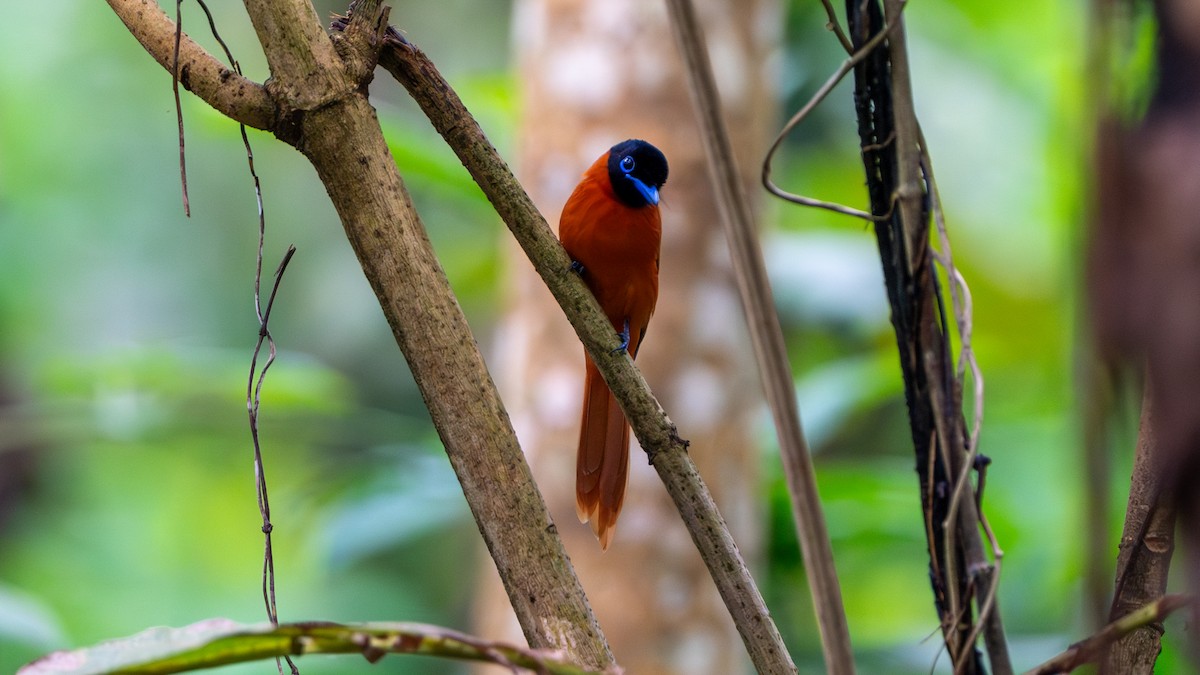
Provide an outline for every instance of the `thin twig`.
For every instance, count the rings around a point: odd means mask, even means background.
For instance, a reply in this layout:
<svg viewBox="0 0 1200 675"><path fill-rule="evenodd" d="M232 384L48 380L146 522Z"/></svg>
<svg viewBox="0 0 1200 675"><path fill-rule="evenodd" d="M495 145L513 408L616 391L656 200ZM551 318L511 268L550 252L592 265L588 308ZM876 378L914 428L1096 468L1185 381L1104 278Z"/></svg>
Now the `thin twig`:
<svg viewBox="0 0 1200 675"><path fill-rule="evenodd" d="M1072 645L1068 649L1029 671L1024 675L1051 675L1070 672L1081 665L1097 661L1102 656L1104 649L1126 635L1141 627L1161 622L1172 613L1193 603L1192 597L1178 594L1164 596L1108 624L1096 634Z"/></svg>
<svg viewBox="0 0 1200 675"><path fill-rule="evenodd" d="M864 211L839 204L806 197L783 190L771 179L773 157L793 130L817 107L852 69L885 41L894 26L894 24L888 24L859 50L851 54L789 121L778 134L764 157L761 178L763 186L772 194L787 201L810 207L819 208L874 222L886 221L891 218L891 213L880 216L876 216ZM850 42L838 28L836 32L847 46ZM832 18L834 16L827 0L823 0Z"/></svg>
<svg viewBox="0 0 1200 675"><path fill-rule="evenodd" d="M254 128L273 131L280 120L276 103L263 86L236 73L177 28L177 23L168 16L155 0L106 0L111 8L150 56L163 67L166 72L179 74L179 85L199 97L223 115Z"/></svg>
<svg viewBox="0 0 1200 675"><path fill-rule="evenodd" d="M972 402L973 406L972 427L967 439L967 456L956 480L943 526L947 533L947 545L952 551L960 500L966 498L970 482L970 473L975 468L984 413L984 378L972 347L973 319L973 305L971 293L964 277L955 265L940 196L923 132L918 125L922 169L941 251L933 250L934 259L942 266L947 274L960 346L956 376L960 389L964 389L969 368L973 391ZM996 640L999 618L995 610L1003 553L982 512L981 500L982 484L979 491L973 496L980 521L985 528L993 554L993 564L982 570L977 562L967 571L973 583L985 577L987 582L985 590L977 586L978 615L977 620L966 640L966 645L972 645L984 629L989 631L987 640ZM1000 673L1011 672L1007 649L997 647L988 649L994 671ZM964 661L960 659L955 671L962 667Z"/></svg>
<svg viewBox="0 0 1200 675"><path fill-rule="evenodd" d="M262 589L268 617L272 624L278 624L278 612L276 598L272 538L273 525L271 521L267 484L258 431L258 419L262 387L266 374L276 357L276 346L268 328L269 316L284 272L296 250L294 246L289 246L275 273L274 282L265 311L261 311L260 292L263 230L261 226L257 260L254 299L260 327L258 340L252 357L248 382L247 399L250 429L253 443L255 484L264 537L264 555ZM268 344L268 355L261 371L256 375L257 363L264 341ZM288 662L293 674L299 671L289 657ZM277 663L281 674L283 667Z"/></svg>
<svg viewBox="0 0 1200 675"><path fill-rule="evenodd" d="M808 445L803 433L788 356L744 182L738 172L700 22L691 0L667 0L671 26L682 56L689 83L689 89L708 162L711 183L718 202L758 368L773 417L782 454L784 471L792 501L792 511L820 631L827 673L853 674L854 660L841 592Z"/></svg>
<svg viewBox="0 0 1200 675"><path fill-rule="evenodd" d="M239 75L243 74L238 61L234 58L230 49L221 36L216 26L214 17L204 0L197 0L197 2L206 15L209 25L211 34L221 47L234 71ZM253 167L251 169L253 174Z"/></svg>
<svg viewBox="0 0 1200 675"><path fill-rule="evenodd" d="M947 630L946 646L955 675L961 675L966 663L974 663L973 659L965 658L973 654L973 643L963 636L959 626L971 623L969 600L964 606L963 597L969 597L969 577L963 575L956 552L956 527L947 527L944 518L934 526L943 533L944 585L947 609L943 622ZM943 434L945 423L939 421L943 411L936 396L930 395L934 402L935 420L936 455L947 473L951 473L954 460L950 455L953 451ZM934 296L941 309L942 299L939 294ZM936 481L932 472L928 477L931 484ZM944 315L940 325L945 326Z"/></svg>
<svg viewBox="0 0 1200 675"><path fill-rule="evenodd" d="M983 418L983 379L971 346L970 291L953 264L940 203L915 110L903 22L905 0L884 0L881 12L878 2L847 0L850 28L856 46L856 108L873 214L889 211L890 219L874 219L899 346L914 442L920 473L934 591L944 633L944 642L956 672L979 672L983 665L974 644L982 629L995 672L1001 674L1012 672L996 602L998 570L1003 553L979 508L979 491L971 490L970 472L977 464L979 434ZM940 263L946 270L955 320L952 328L934 265ZM973 410L971 430L966 432L962 399L967 377L972 377ZM889 30L887 53L867 55L861 49ZM937 222L942 254L931 247L928 219L931 211ZM950 353L950 331L959 333L961 343L957 369ZM991 544L993 563L984 550L980 527ZM977 620L971 619L971 598L980 612Z"/></svg>
<svg viewBox="0 0 1200 675"><path fill-rule="evenodd" d="M937 442L936 430L930 430L928 448L926 452L927 462L925 469L925 475L930 477L924 496L928 503L933 503L935 496L935 482L931 479L935 474ZM925 521L927 538L929 542L935 541L933 516L932 511L923 509L923 520ZM931 572L935 580L941 580L944 576L937 556L931 556ZM942 590L935 587L935 591Z"/></svg>
<svg viewBox="0 0 1200 675"><path fill-rule="evenodd" d="M278 615L271 535L273 528L270 518L269 501L258 433L258 413L262 383L276 356L276 347L267 325L271 308L285 268L295 252L295 247L290 245L277 270L266 313L262 311L260 294L265 226L265 215L260 179L255 168L253 151L244 124L239 122L239 129L255 191L259 237L256 258L254 293L255 312L260 326L259 337L251 363L250 382L254 382L255 368L264 338L268 341L269 355L257 380L252 399L248 383L248 404L253 445L256 488L265 537L262 584L267 615L272 624L278 625ZM211 33L224 52L229 63L238 75L243 74L239 64L217 29L214 17L204 0L197 0L208 21ZM297 674L299 669L288 655L284 657L292 673ZM282 675L282 664L277 656L277 668Z"/></svg>
<svg viewBox="0 0 1200 675"><path fill-rule="evenodd" d="M957 378L961 387L965 384L966 370L969 366L973 387L973 413L972 428L967 440L967 457L955 484L950 506L944 526L949 527L957 515L958 503L969 484L969 476L978 452L978 444L984 412L984 379L972 348L973 306L970 291L965 279L955 266L940 197L923 133L919 133L922 169L927 187L933 216L941 250L933 252L934 259L944 268L950 283L950 290L956 326L960 341Z"/></svg>
<svg viewBox="0 0 1200 675"><path fill-rule="evenodd" d="M274 362L277 354L275 343L268 327L269 317L284 272L296 250L294 245L289 246L274 275L274 281L265 312L262 310L260 293L265 232L265 221L260 182L254 167L253 154L246 134L244 125L240 125L250 171L254 181L259 221L259 236L256 259L256 268L254 288L254 305L260 328L258 340L252 357L249 380L254 386L252 396L248 385L249 421L254 451L254 475L264 537L263 579L262 586L268 619L274 624L278 624L278 611L275 584L272 538L273 525L271 521L267 484L258 431L258 417L262 387L267 371ZM255 369L264 339L268 345L268 357L255 382ZM289 656L284 656L292 674L298 675L298 668ZM282 665L277 657L277 668L282 675Z"/></svg>
<svg viewBox="0 0 1200 675"><path fill-rule="evenodd" d="M171 72L172 76L172 86L177 117L180 174L183 204L186 217L190 217L190 209L187 182L184 124L179 88L180 82L180 47L182 39L181 7L183 0L176 0L175 34Z"/></svg>
<svg viewBox="0 0 1200 675"><path fill-rule="evenodd" d="M828 22L826 25L827 29L832 30L846 52L850 55L854 51L852 43L843 30L830 0L821 0L823 6L827 14Z"/></svg>

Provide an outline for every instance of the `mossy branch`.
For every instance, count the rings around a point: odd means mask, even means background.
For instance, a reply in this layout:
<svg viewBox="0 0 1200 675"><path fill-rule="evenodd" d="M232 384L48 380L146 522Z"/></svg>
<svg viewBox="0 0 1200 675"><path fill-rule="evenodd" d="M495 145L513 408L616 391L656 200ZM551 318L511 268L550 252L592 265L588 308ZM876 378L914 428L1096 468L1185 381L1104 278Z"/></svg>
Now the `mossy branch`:
<svg viewBox="0 0 1200 675"><path fill-rule="evenodd" d="M211 619L180 628L152 628L132 636L108 641L82 649L52 653L22 668L18 675L81 675L100 672L130 675L160 675L221 667L226 665L314 654L358 654L374 664L388 654L411 654L495 664L513 672L533 672L542 675L618 675L617 667L603 670L583 668L563 659L561 653L493 642L439 626L413 623L344 624L328 622L246 625L223 619Z"/></svg>

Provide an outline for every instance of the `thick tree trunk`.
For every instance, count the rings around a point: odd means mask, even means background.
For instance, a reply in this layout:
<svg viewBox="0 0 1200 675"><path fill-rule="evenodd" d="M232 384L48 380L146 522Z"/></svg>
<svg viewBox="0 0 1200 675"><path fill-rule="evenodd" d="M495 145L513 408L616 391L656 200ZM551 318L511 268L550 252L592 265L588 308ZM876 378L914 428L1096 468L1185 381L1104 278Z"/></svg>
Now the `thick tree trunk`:
<svg viewBox="0 0 1200 675"><path fill-rule="evenodd" d="M523 91L520 161L523 182L552 224L584 169L613 143L634 136L653 142L666 153L672 170L663 194L663 244L659 303L637 362L678 426L744 552L754 552L759 543L756 455L749 436L758 390L732 274L680 62L662 4L604 0L524 0L517 3L516 38ZM588 526L578 524L574 511L574 463L583 380L583 350L542 285L518 253L513 254L511 309L501 328L498 349L501 384L517 429L553 515L619 663L632 673L732 673L745 669L741 642L659 479L634 442L626 504L611 548L603 555ZM721 87L747 185L752 184L771 121L771 96L764 64L779 21L768 21L778 9L773 0L756 0L743 6L700 2L707 24ZM512 615L494 583L481 610L482 633L496 637Z"/></svg>
<svg viewBox="0 0 1200 675"><path fill-rule="evenodd" d="M246 7L273 74L267 85L259 85L234 74L182 35L178 55L180 85L194 92L219 111L239 121L264 128L302 152L311 161L328 192L349 239L418 385L495 565L501 567L512 608L531 647L559 649L568 658L586 667L608 668L613 659L527 467L509 419L471 333L402 182L365 91L375 68L387 11L378 0L357 2L357 17L332 41L308 0L247 0ZM111 7L159 64L173 65L174 23L150 0L108 0Z"/></svg>

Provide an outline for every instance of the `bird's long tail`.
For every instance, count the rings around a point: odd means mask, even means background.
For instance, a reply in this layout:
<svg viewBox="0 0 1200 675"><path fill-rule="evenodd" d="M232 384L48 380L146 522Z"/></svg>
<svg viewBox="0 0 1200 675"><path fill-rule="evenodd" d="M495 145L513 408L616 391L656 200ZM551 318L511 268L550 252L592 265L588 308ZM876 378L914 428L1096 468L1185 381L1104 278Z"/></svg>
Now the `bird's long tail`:
<svg viewBox="0 0 1200 675"><path fill-rule="evenodd" d="M615 529L615 525L623 504L628 474L630 428L616 400L590 357L587 357L581 428L577 457L576 498L577 514L581 522L589 522L598 539L602 550L607 550Z"/></svg>

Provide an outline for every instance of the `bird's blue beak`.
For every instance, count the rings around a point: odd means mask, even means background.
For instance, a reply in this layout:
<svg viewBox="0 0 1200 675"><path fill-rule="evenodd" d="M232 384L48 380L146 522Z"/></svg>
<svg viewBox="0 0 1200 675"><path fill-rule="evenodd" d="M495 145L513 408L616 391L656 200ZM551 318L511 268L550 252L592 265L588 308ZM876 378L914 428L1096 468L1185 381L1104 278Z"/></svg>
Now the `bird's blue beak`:
<svg viewBox="0 0 1200 675"><path fill-rule="evenodd" d="M647 185L641 180L631 175L625 175L627 179L631 180L638 191L650 205L658 205L659 201L659 192L657 187Z"/></svg>

